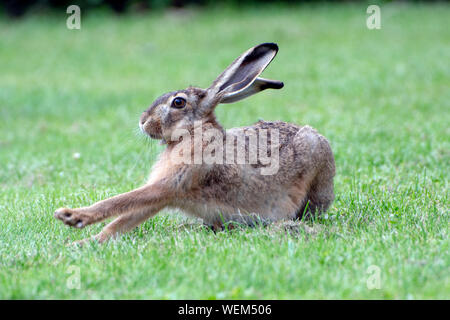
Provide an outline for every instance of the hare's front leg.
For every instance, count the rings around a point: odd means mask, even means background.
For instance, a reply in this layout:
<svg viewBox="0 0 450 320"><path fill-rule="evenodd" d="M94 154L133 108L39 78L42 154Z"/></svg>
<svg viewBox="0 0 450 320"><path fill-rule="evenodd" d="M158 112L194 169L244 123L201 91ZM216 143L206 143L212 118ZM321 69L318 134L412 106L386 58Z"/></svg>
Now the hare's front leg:
<svg viewBox="0 0 450 320"><path fill-rule="evenodd" d="M103 229L100 233L90 238L85 239L72 243L75 245L83 245L90 241L99 241L97 242L102 243L113 237L119 236L119 235L131 230L155 215L159 210L153 209L155 210L143 210L139 212L130 213L122 215L114 220L106 226Z"/></svg>
<svg viewBox="0 0 450 320"><path fill-rule="evenodd" d="M123 194L118 195L113 197L96 203L90 206L76 209L61 208L55 211L54 216L67 225L78 228L82 228L88 225L99 222L112 216L123 215L146 212L156 214L159 210L170 202L171 196L171 192L165 186L157 184L151 184Z"/></svg>

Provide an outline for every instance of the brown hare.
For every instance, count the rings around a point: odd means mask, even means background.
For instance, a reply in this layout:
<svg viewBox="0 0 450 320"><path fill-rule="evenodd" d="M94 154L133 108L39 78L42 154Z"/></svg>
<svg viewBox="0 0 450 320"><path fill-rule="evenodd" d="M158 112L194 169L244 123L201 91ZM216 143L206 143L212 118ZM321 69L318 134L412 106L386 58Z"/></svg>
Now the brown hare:
<svg viewBox="0 0 450 320"><path fill-rule="evenodd" d="M184 90L174 91L161 96L142 114L139 123L141 130L152 138L161 140L166 146L153 168L147 183L138 189L98 202L90 206L75 209L59 208L53 216L70 226L80 228L116 216L100 233L92 238L101 242L132 229L155 215L164 208L177 208L192 216L202 218L204 223L216 229L231 221L239 223L251 224L257 221L269 222L285 219L292 219L325 211L334 200L333 181L335 170L334 158L328 141L313 128L278 121L272 122L258 121L254 126L224 130L215 118L214 109L218 104L235 102L268 88L281 89L284 83L258 77L277 54L278 46L273 43L263 43L248 50L240 56L206 89L191 87Z"/></svg>

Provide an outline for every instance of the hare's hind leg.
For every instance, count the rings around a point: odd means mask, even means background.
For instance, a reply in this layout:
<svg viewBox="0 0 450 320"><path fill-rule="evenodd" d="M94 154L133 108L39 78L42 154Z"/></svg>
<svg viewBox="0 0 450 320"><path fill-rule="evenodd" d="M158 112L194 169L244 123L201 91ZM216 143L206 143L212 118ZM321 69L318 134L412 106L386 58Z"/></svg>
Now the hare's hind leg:
<svg viewBox="0 0 450 320"><path fill-rule="evenodd" d="M311 185L308 193L307 200L305 206L301 212L299 212L300 216L306 212L307 216L312 215L319 215L327 210L333 201L334 197L333 176L334 176L333 172L322 172L316 176Z"/></svg>
<svg viewBox="0 0 450 320"><path fill-rule="evenodd" d="M317 216L326 211L334 200L334 191L333 182L334 170L330 170L321 172L314 178L309 187L309 189L305 198L297 213L297 218L302 218L303 216L307 218L317 215Z"/></svg>
<svg viewBox="0 0 450 320"><path fill-rule="evenodd" d="M316 185L314 185L314 189L312 189L309 195L309 211L314 214L318 214L319 215L327 210L330 206L334 199L333 183L332 179L325 181L321 181Z"/></svg>

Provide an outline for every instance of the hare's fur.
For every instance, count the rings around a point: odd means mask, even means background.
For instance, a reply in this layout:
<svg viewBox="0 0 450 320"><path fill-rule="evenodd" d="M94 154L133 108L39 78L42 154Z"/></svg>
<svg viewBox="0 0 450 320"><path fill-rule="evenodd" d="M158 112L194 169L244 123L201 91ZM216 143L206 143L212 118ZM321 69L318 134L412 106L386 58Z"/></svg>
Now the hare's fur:
<svg viewBox="0 0 450 320"><path fill-rule="evenodd" d="M114 236L132 229L164 208L177 208L190 215L203 219L205 224L218 228L230 221L248 224L298 218L304 215L320 213L328 209L334 198L333 179L335 172L334 158L328 141L313 128L277 121L273 122L259 121L252 126L224 130L217 121L213 111L217 104L237 101L268 88L279 89L284 85L280 82L257 77L275 56L278 48L275 44L262 44L248 50L231 64L208 89L192 88L168 93L158 98L142 116L140 122L141 129L152 138L161 139L167 146L154 166L148 181L143 187L99 202L89 207L74 209L60 208L55 213L55 217L74 227L81 228L113 216L119 216L94 238L102 242ZM267 149L277 152L277 169L271 174L261 174L263 168L268 166L260 161L249 163L228 162L210 163L181 163L174 160L181 145L189 153L194 154L196 142L183 139L175 140L171 139L175 130L181 128L192 134L199 128L203 134L208 130L216 130L215 140L232 140L249 132L278 132L277 145L271 133L267 139ZM246 139L244 145L245 152L250 154L254 151ZM200 149L205 150L210 143L202 140ZM176 101L181 107L174 105Z"/></svg>
<svg viewBox="0 0 450 320"><path fill-rule="evenodd" d="M240 131L262 128L266 129L275 128L280 131L280 140L279 171L274 175L261 175L259 167L250 164L236 165L183 165L175 166L170 163L172 146L168 146L153 169L149 181L150 185L166 178L166 183L170 184L172 189L178 191L173 200L168 206L180 209L189 214L203 219L206 224L215 225L228 221L252 223L255 217L260 218L264 221L272 221L284 219L293 219L302 215L307 204L310 212L321 212L327 209L333 200L333 187L334 165L333 156L327 140L311 127L307 126L299 127L293 124L282 122L270 122L260 121L251 127L235 128L227 131L225 135L233 135Z"/></svg>

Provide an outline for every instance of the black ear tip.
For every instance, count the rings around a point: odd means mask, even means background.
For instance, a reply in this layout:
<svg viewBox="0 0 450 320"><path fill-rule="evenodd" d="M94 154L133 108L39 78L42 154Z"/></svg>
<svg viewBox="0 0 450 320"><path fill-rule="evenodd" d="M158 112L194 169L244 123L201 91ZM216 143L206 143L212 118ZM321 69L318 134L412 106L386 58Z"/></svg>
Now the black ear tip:
<svg viewBox="0 0 450 320"><path fill-rule="evenodd" d="M280 89L284 87L284 83L280 81L274 80L270 80L264 79L264 81L262 85L261 86L261 90L264 90L269 88L272 89Z"/></svg>
<svg viewBox="0 0 450 320"><path fill-rule="evenodd" d="M275 89L280 89L284 87L284 83L280 81L274 81L272 84L272 88Z"/></svg>
<svg viewBox="0 0 450 320"><path fill-rule="evenodd" d="M263 43L258 46L260 47L266 47L277 52L278 50L279 49L277 44L275 43Z"/></svg>

